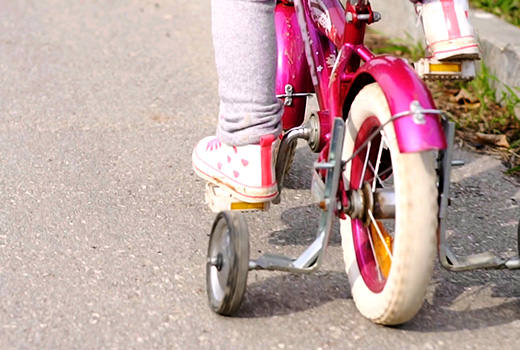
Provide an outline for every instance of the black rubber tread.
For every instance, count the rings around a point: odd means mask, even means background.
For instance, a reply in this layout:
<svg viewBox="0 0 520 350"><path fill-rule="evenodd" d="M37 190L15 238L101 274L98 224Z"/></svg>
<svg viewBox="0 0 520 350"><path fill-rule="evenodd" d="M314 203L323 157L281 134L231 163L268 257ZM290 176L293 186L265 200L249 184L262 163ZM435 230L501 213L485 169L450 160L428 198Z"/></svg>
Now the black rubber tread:
<svg viewBox="0 0 520 350"><path fill-rule="evenodd" d="M227 230L229 236L229 240L231 247L231 260L226 263L230 264L231 268L226 285L224 298L220 302L215 298L210 279L210 274L211 264L208 262L206 266L206 286L209 304L212 310L220 315L231 316L237 312L241 305L246 288L249 265L249 238L247 224L243 216L238 213L227 211L223 211L218 214L213 224L208 247L208 258L210 257L211 251L211 246L216 233L215 229L219 229L219 221L224 220L226 225L222 228Z"/></svg>

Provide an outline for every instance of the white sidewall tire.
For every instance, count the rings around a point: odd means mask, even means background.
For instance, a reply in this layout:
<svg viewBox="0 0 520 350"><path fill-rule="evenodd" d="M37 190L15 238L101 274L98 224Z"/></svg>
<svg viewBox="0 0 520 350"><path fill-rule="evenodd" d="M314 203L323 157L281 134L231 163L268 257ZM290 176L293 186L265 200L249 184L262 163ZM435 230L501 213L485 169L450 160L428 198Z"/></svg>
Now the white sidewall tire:
<svg viewBox="0 0 520 350"><path fill-rule="evenodd" d="M438 213L436 179L434 167L434 155L432 151L416 153L400 153L397 142L393 124L389 123L383 128L390 151L393 169L396 204L396 212L393 248L393 257L391 269L385 285L381 292L375 293L368 288L360 274L354 250L351 221L349 217L340 221L340 227L345 264L354 301L361 314L374 322L387 325L401 324L412 318L422 306L426 289L431 276L436 248L437 212ZM376 116L382 125L391 118L386 98L376 82L363 88L353 102L347 121L343 151L343 159L347 158L352 154L358 130L368 117ZM346 164L345 179L350 179L352 161Z"/></svg>

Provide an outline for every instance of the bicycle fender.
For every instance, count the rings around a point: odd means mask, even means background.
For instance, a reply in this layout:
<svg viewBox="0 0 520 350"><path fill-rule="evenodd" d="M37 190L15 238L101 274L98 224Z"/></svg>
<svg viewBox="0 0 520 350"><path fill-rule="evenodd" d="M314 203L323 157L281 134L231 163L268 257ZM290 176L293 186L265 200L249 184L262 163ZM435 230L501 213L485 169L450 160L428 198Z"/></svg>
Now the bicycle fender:
<svg viewBox="0 0 520 350"><path fill-rule="evenodd" d="M412 102L417 101L423 109L436 109L435 105L428 89L422 80L418 77L413 69L405 60L388 55L383 55L372 58L359 68L351 83L346 95L345 103L343 109L344 115L347 115L355 96L364 86L373 82L377 82L381 88L389 105L390 111L393 116L399 113L410 111ZM410 114L393 121L400 152L407 153L444 149L446 148L446 139L440 121L439 115L433 114L424 114L424 119L420 123Z"/></svg>

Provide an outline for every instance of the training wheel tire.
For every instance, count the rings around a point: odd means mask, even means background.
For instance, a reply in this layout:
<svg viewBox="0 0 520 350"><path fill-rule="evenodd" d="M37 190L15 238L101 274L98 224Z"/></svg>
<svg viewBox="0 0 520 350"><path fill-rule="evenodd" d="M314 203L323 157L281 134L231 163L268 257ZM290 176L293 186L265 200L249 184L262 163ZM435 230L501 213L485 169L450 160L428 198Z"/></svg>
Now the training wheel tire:
<svg viewBox="0 0 520 350"><path fill-rule="evenodd" d="M206 271L206 281L207 293L210 307L215 312L221 315L230 316L237 312L241 304L246 288L249 265L249 237L247 225L243 216L238 213L223 211L218 214L213 224L211 231L208 248Z"/></svg>

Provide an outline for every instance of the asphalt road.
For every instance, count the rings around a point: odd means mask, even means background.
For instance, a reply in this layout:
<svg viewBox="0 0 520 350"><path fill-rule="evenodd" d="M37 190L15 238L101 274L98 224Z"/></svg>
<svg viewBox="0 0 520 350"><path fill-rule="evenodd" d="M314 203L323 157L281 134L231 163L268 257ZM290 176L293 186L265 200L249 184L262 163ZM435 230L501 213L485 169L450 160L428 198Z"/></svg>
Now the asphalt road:
<svg viewBox="0 0 520 350"><path fill-rule="evenodd" d="M202 137L214 133L217 106L216 81L209 31L209 1L136 1L0 0L0 349L449 349L520 349L520 273L507 271L482 271L454 274L436 267L423 308L413 320L401 327L387 328L371 324L356 311L343 267L337 225L322 272L308 276L262 272L251 272L245 301L237 318L217 317L207 307L204 270L207 237L214 215L203 205L203 182L192 173L190 156L193 145ZM466 160L467 165L455 170L450 221L451 239L458 252L492 250L514 255L516 226L519 217L520 185L504 175L499 160L459 150L457 157ZM306 149L299 147L281 204L268 213L249 215L253 256L265 251L296 255L312 238L318 211L309 205L309 168L312 157Z"/></svg>

